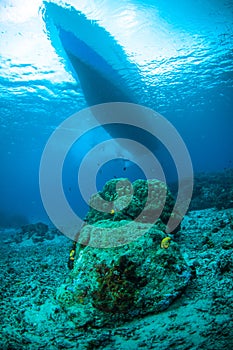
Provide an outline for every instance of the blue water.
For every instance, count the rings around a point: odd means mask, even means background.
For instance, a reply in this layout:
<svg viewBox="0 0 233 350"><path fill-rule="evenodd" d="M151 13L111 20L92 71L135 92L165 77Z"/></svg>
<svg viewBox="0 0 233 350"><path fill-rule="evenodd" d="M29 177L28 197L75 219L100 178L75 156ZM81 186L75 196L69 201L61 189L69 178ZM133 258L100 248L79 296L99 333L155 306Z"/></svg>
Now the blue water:
<svg viewBox="0 0 233 350"><path fill-rule="evenodd" d="M91 7L88 1L78 4L74 1L59 8L55 2L43 5L41 0L14 1L3 0L0 5L0 54L1 58L0 91L1 172L0 183L0 226L18 225L26 221L49 220L41 200L39 188L39 168L42 152L49 137L59 124L71 115L93 104L114 101L125 101L137 103L154 109L170 121L181 135L190 153L195 173L217 171L232 168L233 130L232 106L233 96L233 1L193 1L149 1L125 0L120 2L93 0ZM76 180L77 167L84 153L93 147L93 135L88 135L70 153L65 164L64 189L72 205L84 214L86 209L79 197ZM97 177L98 190L109 178L124 176L132 180L144 176L139 169L121 160L104 165ZM159 157L168 178L172 179L174 170L169 159ZM103 129L96 139L107 136ZM148 143L147 137L141 137L139 142ZM68 47L67 32L71 34Z"/></svg>

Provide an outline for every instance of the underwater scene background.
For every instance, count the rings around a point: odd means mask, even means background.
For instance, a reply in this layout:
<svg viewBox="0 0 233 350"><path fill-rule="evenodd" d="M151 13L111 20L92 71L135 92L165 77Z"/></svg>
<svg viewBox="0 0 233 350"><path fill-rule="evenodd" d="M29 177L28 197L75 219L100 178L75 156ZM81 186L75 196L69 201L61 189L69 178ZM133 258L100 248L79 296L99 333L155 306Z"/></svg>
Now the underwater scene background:
<svg viewBox="0 0 233 350"><path fill-rule="evenodd" d="M1 349L140 349L231 349L233 345L233 287L232 283L233 255L233 58L233 0L177 0L123 0L118 2L109 0L45 0L1 0L0 5L0 150L1 154L0 205L1 272L0 315L1 324L0 345ZM188 168L187 159L179 159L178 165L162 140L152 136L158 126L158 119L150 126L151 134L130 124L98 126L91 130L91 119L84 120L88 131L72 144L62 165L62 186L69 205L84 221L84 225L73 242L62 234L47 212L42 200L40 170L42 156L49 139L70 116L96 105L115 102L130 103L154 110L167 120L179 134L190 155L194 177L192 198L186 216L173 211L179 187L179 167ZM163 171L168 190L159 176L148 180L142 168L130 158L130 152L120 143L121 151L106 143L97 154L90 152L100 144L120 137L136 141L151 151ZM95 180L96 189L85 202L78 184L78 174L83 160L88 153L91 166L86 180L93 178L94 169L98 169ZM171 216L179 219L176 229L171 233L165 228ZM48 172L48 194L53 187L52 165ZM100 210L95 209L99 204L98 192L105 201ZM174 134L167 129L166 139L168 144ZM56 145L57 152L65 146L61 143ZM146 163L142 155L138 154L141 164ZM156 223L153 216L160 215ZM106 212L106 202L111 203ZM120 154L129 154L127 159Z"/></svg>
<svg viewBox="0 0 233 350"><path fill-rule="evenodd" d="M47 218L40 199L38 175L39 164L43 149L50 135L61 122L74 113L92 104L117 100L134 102L152 108L169 120L181 135L190 153L195 173L219 171L232 167L232 13L232 1L174 2L123 1L117 4L110 1L72 2L60 14L59 9L54 3L47 3L42 7L42 1L3 1L1 5L1 105L1 199L0 210L3 222L10 216L23 216L29 221ZM80 25L73 19L73 27L82 28L83 33L76 29L83 46L76 42L79 58L79 77L69 64L54 28L56 23L65 27L66 21L70 23L76 11ZM98 179L101 187L112 176L137 177L131 169L122 170L125 166L116 161L116 165L102 171ZM74 151L70 163L74 167L88 148L93 146L93 135L89 135ZM165 158L161 160L166 176L172 178L173 169L169 169ZM76 187L71 179L68 187ZM121 89L116 97L113 92L117 90Z"/></svg>

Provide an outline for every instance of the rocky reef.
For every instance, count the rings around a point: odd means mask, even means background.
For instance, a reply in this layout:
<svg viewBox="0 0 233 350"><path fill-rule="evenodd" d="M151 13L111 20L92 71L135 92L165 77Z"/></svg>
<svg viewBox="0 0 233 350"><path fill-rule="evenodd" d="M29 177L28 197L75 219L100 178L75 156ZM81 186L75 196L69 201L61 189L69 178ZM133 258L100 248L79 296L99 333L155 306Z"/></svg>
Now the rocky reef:
<svg viewBox="0 0 233 350"><path fill-rule="evenodd" d="M118 221L125 220L154 223L156 217L158 217L157 226L158 224L163 231L170 216L175 203L172 195L165 183L155 179L148 180L138 179L131 184L127 178L120 178L108 181L101 192L93 195L90 200L90 208L85 220L90 224L94 224L100 221L103 222L103 220Z"/></svg>
<svg viewBox="0 0 233 350"><path fill-rule="evenodd" d="M233 208L233 169L225 169L225 171L218 173L204 173L196 174L194 180L194 184L193 195L192 200L190 204L190 210L197 210L211 208L215 208L219 210Z"/></svg>
<svg viewBox="0 0 233 350"><path fill-rule="evenodd" d="M180 232L170 239L159 240L166 235L154 227L135 242L135 256L128 255L133 243L113 249L99 249L77 245L76 255L72 271L68 270L67 262L70 248L75 244L63 235L55 235L54 240L49 239L34 243L29 236L29 226L22 237L23 241L18 243L18 230L2 230L0 236L0 248L1 312L0 349L16 349L39 350L44 349L54 350L61 349L103 349L108 350L141 349L180 350L195 349L210 350L233 349L233 209L218 210L214 208L204 210L189 212L182 221ZM177 271L173 260L173 253L177 257L179 249L191 270L191 277L184 291L179 290L179 275L181 282L184 277ZM172 285L175 281L173 297L176 291L181 295L173 301L164 293L172 291ZM176 261L185 268L183 275L190 273L182 258ZM110 257L103 261L108 252L116 252L112 265ZM95 260L97 267L87 257L96 259L96 251L102 260ZM162 307L167 307L165 300L172 303L165 311L159 312ZM92 284L93 272L89 273L92 263L96 278ZM113 324L111 314L116 319L119 314L121 319ZM124 317L132 317L132 321L124 322ZM148 311L155 307L158 301L158 311ZM152 293L151 299L147 299L147 291ZM55 228L49 228L48 233L53 234ZM138 292L145 300L139 301ZM134 318L134 308L139 316ZM93 285L92 291L84 290ZM155 250L146 252L149 246ZM144 301L145 309L139 308ZM164 298L159 304L158 297ZM115 294L115 299L111 299L111 294ZM156 289L151 291L153 283ZM97 326L103 322L106 326ZM118 288L124 286L123 291Z"/></svg>
<svg viewBox="0 0 233 350"><path fill-rule="evenodd" d="M166 223L173 208L174 201L165 184L157 180L137 180L130 187L127 179L114 179L106 183L102 192L92 196L90 203L90 210L86 217L86 224L78 235L73 269L65 283L58 288L56 297L71 321L75 323L77 327L112 325L140 316L144 316L150 313L157 313L165 309L180 295L187 285L191 276L190 270L180 252L179 247L172 236L168 238L165 232ZM155 220L157 212L161 213L160 219Z"/></svg>
<svg viewBox="0 0 233 350"><path fill-rule="evenodd" d="M50 229L48 225L44 223L40 222L32 224L29 224L22 226L20 231L12 238L16 243L20 243L23 241L28 240L32 240L33 243L41 243L48 240L53 240L56 236L62 234L56 229Z"/></svg>

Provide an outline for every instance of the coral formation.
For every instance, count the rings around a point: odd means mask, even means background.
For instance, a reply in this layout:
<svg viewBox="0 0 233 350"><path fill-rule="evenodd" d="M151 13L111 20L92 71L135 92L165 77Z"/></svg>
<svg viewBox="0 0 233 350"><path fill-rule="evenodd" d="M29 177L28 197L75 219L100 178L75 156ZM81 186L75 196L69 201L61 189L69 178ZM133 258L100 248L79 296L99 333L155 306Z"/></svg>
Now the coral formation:
<svg viewBox="0 0 233 350"><path fill-rule="evenodd" d="M218 173L204 173L196 174L194 184L193 195L192 200L190 206L190 210L197 210L216 207L218 210L230 208L233 208L233 185L232 187L233 179L233 169L225 169L225 171Z"/></svg>
<svg viewBox="0 0 233 350"><path fill-rule="evenodd" d="M134 301L136 290L143 286L147 284L146 277L141 277L137 276L136 271L136 264L128 259L127 255L122 255L117 262L110 267L108 267L105 262L96 266L96 271L99 275L98 282L98 290L94 291L92 295L93 299L93 306L103 311L108 312L125 312L129 310L134 307Z"/></svg>
<svg viewBox="0 0 233 350"><path fill-rule="evenodd" d="M116 221L127 220L131 221L136 220L147 223L151 223L155 222L157 217L157 224L160 223L160 228L164 231L173 209L175 203L172 194L167 188L166 184L156 179L146 180L139 179L130 184L127 178L112 179L106 183L102 191L92 196L90 200L90 208L85 220L88 224L94 224L104 220ZM177 212L175 215L179 215Z"/></svg>
<svg viewBox="0 0 233 350"><path fill-rule="evenodd" d="M167 308L170 304L185 288L190 278L190 270L181 255L177 243L173 242L168 249L162 249L160 245L165 236L163 232L148 224L141 224L146 233L130 243L123 246L104 249L87 246L79 248L79 252L76 252L76 259L74 263L74 267L66 283L59 288L57 294L57 298L66 310L68 314L77 325L80 326L79 315L83 314L82 321L86 319L90 324L97 325L110 324L131 319L136 316L161 311ZM134 231L138 231L138 223L133 223L134 227ZM94 227L93 230L98 230L98 227Z"/></svg>
<svg viewBox="0 0 233 350"><path fill-rule="evenodd" d="M222 210L210 209L187 213L183 220L181 232L173 237L169 249L163 249L159 246L165 234L153 227L145 237L139 236L137 248L133 243L114 249L96 249L77 244L74 268L71 272L66 264L72 244L68 238L62 235L39 244L32 241L25 232L22 243L18 243L18 230L1 231L0 257L1 261L1 314L0 349L47 349L49 343L49 349L129 349L174 348L178 350L191 349L232 349L233 329L233 253L232 228L233 209ZM191 269L191 277L183 294L168 307L174 296L182 292L182 284L179 290L179 280L189 279L190 271L179 257L181 251ZM138 279L127 309L124 301L130 292L134 277ZM125 319L133 317L132 322L117 325L124 321L124 313ZM122 282L125 283L122 296L120 289ZM144 302L144 315L139 298ZM161 307L168 308L159 314ZM55 229L49 228L50 233ZM120 279L118 272L120 267Z"/></svg>
<svg viewBox="0 0 233 350"><path fill-rule="evenodd" d="M39 243L43 242L47 240L53 240L56 236L60 235L60 232L56 229L49 230L49 229L48 225L41 222L37 222L39 223L32 224L28 224L21 227L21 231L17 234L17 242L19 243L23 241L23 239L27 239L29 240L31 239L33 243Z"/></svg>
<svg viewBox="0 0 233 350"><path fill-rule="evenodd" d="M162 311L167 308L170 304L186 287L191 275L190 270L182 256L175 241L169 246L170 240L160 228L164 228L173 207L174 201L163 183L157 180L138 180L134 182L131 188L127 179L114 179L106 183L102 192L91 197L90 208L86 218L86 224L80 232L73 263L73 268L67 281L57 290L57 299L77 327L82 327L86 324L96 326L129 320L137 316L142 316L149 313ZM168 192L161 220L156 222L152 220L151 213L161 209L162 202L160 195ZM137 218L143 210L142 222L138 222ZM89 245L78 244L85 242Z"/></svg>

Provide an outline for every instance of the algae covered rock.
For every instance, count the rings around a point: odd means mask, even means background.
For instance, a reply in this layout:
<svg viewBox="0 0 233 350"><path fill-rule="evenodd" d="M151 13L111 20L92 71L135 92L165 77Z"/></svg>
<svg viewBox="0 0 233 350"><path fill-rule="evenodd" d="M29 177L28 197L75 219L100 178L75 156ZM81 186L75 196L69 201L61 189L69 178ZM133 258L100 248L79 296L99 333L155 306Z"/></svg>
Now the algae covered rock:
<svg viewBox="0 0 233 350"><path fill-rule="evenodd" d="M21 231L19 234L20 237L21 235L21 241L24 239L32 239L33 243L37 243L42 242L47 239L48 235L48 231L49 229L48 225L45 224L41 222L37 222L39 223L32 224L28 224L21 227Z"/></svg>
<svg viewBox="0 0 233 350"><path fill-rule="evenodd" d="M137 180L131 185L127 179L114 179L106 183L102 192L92 196L90 200L90 208L85 224L77 236L76 252L72 271L65 284L61 285L57 292L57 299L66 311L69 317L78 327L111 325L151 313L157 313L167 308L170 304L185 288L190 278L190 270L180 253L177 243L163 231L174 206L174 201L165 184L157 180Z"/></svg>
<svg viewBox="0 0 233 350"><path fill-rule="evenodd" d="M104 249L78 245L74 267L66 283L57 290L57 299L66 311L70 319L75 323L77 327L110 325L128 320L138 316L143 316L149 313L157 313L167 308L175 298L181 294L190 279L190 270L181 255L177 244L172 240L167 249L161 248L161 243L165 236L163 232L148 224L134 222L134 232L139 238L123 246ZM98 226L92 230L98 230ZM141 231L146 232L142 236Z"/></svg>
<svg viewBox="0 0 233 350"><path fill-rule="evenodd" d="M90 200L90 208L85 220L89 224L94 224L104 220L116 221L127 220L137 220L138 222L153 223L159 220L161 229L165 232L166 225L171 215L175 202L171 193L168 189L165 183L155 179L146 180L138 179L131 184L128 179L121 178L111 180L106 183L102 191L92 196ZM177 217L180 214L176 213Z"/></svg>
<svg viewBox="0 0 233 350"><path fill-rule="evenodd" d="M61 234L57 229L51 229L47 224L40 222L37 223L25 225L21 227L21 231L16 235L18 236L14 239L17 243L21 243L24 239L25 240L31 239L34 244L41 243L47 240L52 240L57 236Z"/></svg>

